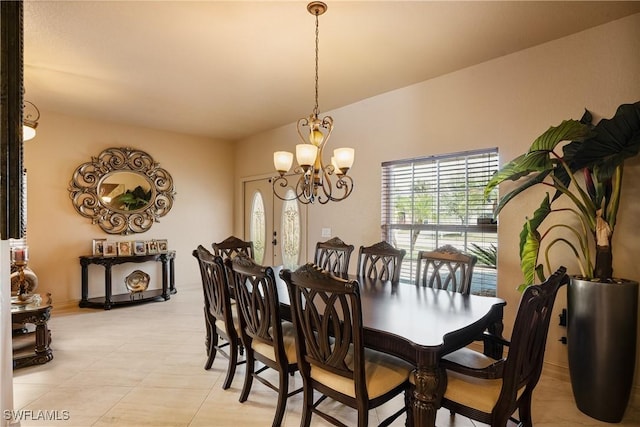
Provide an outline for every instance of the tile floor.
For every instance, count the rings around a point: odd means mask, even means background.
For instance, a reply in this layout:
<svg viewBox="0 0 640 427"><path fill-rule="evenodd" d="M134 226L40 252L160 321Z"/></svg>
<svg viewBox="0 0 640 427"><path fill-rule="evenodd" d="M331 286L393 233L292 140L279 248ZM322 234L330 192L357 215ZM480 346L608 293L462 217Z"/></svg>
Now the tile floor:
<svg viewBox="0 0 640 427"><path fill-rule="evenodd" d="M180 289L168 302L155 302L105 311L93 309L75 309L64 312L54 310L50 323L54 359L47 364L14 371L14 408L31 410L33 414L45 410L67 419L55 421L32 419L22 421L21 426L175 426L208 427L270 426L275 408L275 393L255 380L248 401L242 404L237 402L244 375L243 364L238 369L231 388L225 391L221 387L226 369L226 359L218 356L211 370L204 371L205 356L202 294L199 288ZM569 384L544 374L534 394L533 413L535 426L604 426L609 425L583 415L574 405ZM289 399L283 425L287 427L298 426L300 422L301 398L300 394ZM447 410L440 410L437 422L438 427L480 425L460 416L450 419ZM621 426L640 426L640 405L629 406ZM370 425L403 403L400 399L370 412ZM349 425L355 425L354 411L335 404L335 414ZM292 380L292 387L297 387L302 383L296 373ZM312 426L329 425L314 416ZM392 425L404 426L404 416Z"/></svg>

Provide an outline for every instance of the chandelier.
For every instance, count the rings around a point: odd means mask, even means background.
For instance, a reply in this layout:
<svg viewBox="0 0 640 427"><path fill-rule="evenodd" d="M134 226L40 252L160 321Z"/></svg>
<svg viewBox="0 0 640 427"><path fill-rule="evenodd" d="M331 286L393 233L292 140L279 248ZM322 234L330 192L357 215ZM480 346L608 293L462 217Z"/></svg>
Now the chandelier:
<svg viewBox="0 0 640 427"><path fill-rule="evenodd" d="M37 107L31 102L25 100L23 108L23 141L26 141L32 139L36 136L36 129L38 125L38 121L40 117L40 113Z"/></svg>
<svg viewBox="0 0 640 427"><path fill-rule="evenodd" d="M288 197L283 194L289 185L286 175L291 168L293 161L293 156L292 152L280 151L274 152L274 164L279 176L273 180L273 190L275 195L282 200L298 200L304 204L310 204L317 200L321 204L325 204L331 201L337 202L346 199L351 193L353 189L353 180L348 174L349 169L353 166L355 152L353 148L338 148L334 150L333 155L329 164L325 164L323 160L323 150L333 130L333 120L331 116L319 117L318 100L318 68L319 16L326 12L327 6L324 2L315 1L307 4L307 9L315 18L316 29L315 36L315 106L312 113L309 117L299 119L297 123L297 131L303 143L296 145L296 158L298 165L294 168L293 173L298 176L295 188L295 198Z"/></svg>

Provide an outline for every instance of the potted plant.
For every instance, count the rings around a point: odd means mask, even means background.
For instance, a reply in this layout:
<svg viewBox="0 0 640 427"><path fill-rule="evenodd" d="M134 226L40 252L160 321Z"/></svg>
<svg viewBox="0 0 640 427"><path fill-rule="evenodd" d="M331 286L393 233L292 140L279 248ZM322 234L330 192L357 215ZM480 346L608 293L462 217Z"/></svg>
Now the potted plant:
<svg viewBox="0 0 640 427"><path fill-rule="evenodd" d="M638 281L614 278L612 243L622 192L622 180L625 160L638 154L640 147L640 102L620 105L612 119L603 119L593 126L591 114L587 109L580 120L565 120L560 125L550 128L535 140L527 152L508 163L496 172L485 188L485 197L500 183L508 180L517 181L516 186L498 201L496 215L514 198L529 188L543 186L550 190L532 216L526 219L520 235L520 260L524 278L523 289L553 271L549 251L555 247L567 247L579 266L580 274L573 277L568 290L568 341L569 365L574 394L578 408L592 417L609 422L620 422L629 400L636 358Z"/></svg>

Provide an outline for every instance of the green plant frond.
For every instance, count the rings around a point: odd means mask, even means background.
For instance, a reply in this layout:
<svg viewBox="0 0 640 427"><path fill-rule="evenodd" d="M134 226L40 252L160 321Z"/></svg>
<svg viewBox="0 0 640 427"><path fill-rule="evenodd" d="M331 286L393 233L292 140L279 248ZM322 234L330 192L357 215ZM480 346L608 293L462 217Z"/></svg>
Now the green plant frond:
<svg viewBox="0 0 640 427"><path fill-rule="evenodd" d="M534 213L532 218L527 218L520 234L520 255L531 250L531 248L525 248L530 238L528 234L535 233L539 236L538 228L546 218L552 211L549 199L549 195L548 192Z"/></svg>
<svg viewBox="0 0 640 427"><path fill-rule="evenodd" d="M548 252L550 248L556 241L561 240L570 245L580 265L583 276L586 270L591 271L590 267L590 253L588 243L586 240L586 235L575 228L566 224L555 224L548 228L545 236L549 234L554 228L563 228L569 230L574 236L577 241L581 254L578 251L575 245L569 243L569 241L563 238L561 239L554 239L547 247L545 254L545 258L547 262L547 270L551 272L553 271L548 260ZM544 239L544 235L542 239Z"/></svg>
<svg viewBox="0 0 640 427"><path fill-rule="evenodd" d="M494 215L497 216L505 205L516 196L521 193L527 189L536 185L544 181L551 171L550 170L546 170L532 177L525 182L524 183L501 198L495 208ZM486 189L485 190L485 194L487 194Z"/></svg>
<svg viewBox="0 0 640 427"><path fill-rule="evenodd" d="M612 233L615 228L617 213L620 201L622 182L624 165L620 164L616 169L612 178L611 185L611 195L609 198L609 202L605 209L604 218L610 226Z"/></svg>
<svg viewBox="0 0 640 427"><path fill-rule="evenodd" d="M572 159L572 170L578 170L583 168L598 166L598 180L604 181L610 178L615 172L616 167L621 164L628 158L636 156L640 151L640 101L632 104L624 104L619 106L614 116L610 119L602 119L593 127L594 135L587 139L584 144L578 147Z"/></svg>
<svg viewBox="0 0 640 427"><path fill-rule="evenodd" d="M552 271L549 256L550 249L557 243L561 242L566 244L573 251L574 255L578 261L579 266L583 277L588 277L585 268L583 261L574 245L571 242L564 238L556 238L549 243L546 248L545 253L545 260L546 266L548 271Z"/></svg>
<svg viewBox="0 0 640 427"><path fill-rule="evenodd" d="M556 177L554 175L554 187L563 194L570 198L574 205L578 208L579 212L578 216L587 220L588 220L589 228L591 230L595 229L595 215L596 207L587 193L576 183L576 188L580 198L567 188L557 181ZM553 200L558 198L556 195Z"/></svg>
<svg viewBox="0 0 640 427"><path fill-rule="evenodd" d="M517 181L521 178L526 176L534 172L542 172L547 171L553 168L554 164L551 160L548 152L538 151L526 153L520 156L508 163L495 173L486 185L484 192L485 199L493 189L501 183L508 180Z"/></svg>
<svg viewBox="0 0 640 427"><path fill-rule="evenodd" d="M493 267L497 267L497 247L492 243L489 248L485 248L476 244L477 243L471 243L471 247L467 250L478 258L478 262L485 265Z"/></svg>
<svg viewBox="0 0 640 427"><path fill-rule="evenodd" d="M591 127L575 120L564 120L561 124L555 127L551 127L534 141L529 150L529 153L541 151L544 152L551 152L560 142L567 141L577 141L582 140L591 134Z"/></svg>
<svg viewBox="0 0 640 427"><path fill-rule="evenodd" d="M540 235L529 227L529 221L525 224L526 232L520 256L521 260L521 270L523 273L525 285L530 285L534 283L535 279L537 258L540 246Z"/></svg>
<svg viewBox="0 0 640 427"><path fill-rule="evenodd" d="M541 282L543 282L547 279L546 278L544 274L544 269L542 264L538 264L538 265L535 270L536 270L536 275L538 276L538 280Z"/></svg>

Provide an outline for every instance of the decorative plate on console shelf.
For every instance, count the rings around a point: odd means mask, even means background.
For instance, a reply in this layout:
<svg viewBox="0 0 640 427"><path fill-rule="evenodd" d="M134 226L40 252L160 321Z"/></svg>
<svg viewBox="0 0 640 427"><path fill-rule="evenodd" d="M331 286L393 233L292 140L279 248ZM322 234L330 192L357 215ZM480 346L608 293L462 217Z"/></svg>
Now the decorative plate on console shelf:
<svg viewBox="0 0 640 427"><path fill-rule="evenodd" d="M24 280L25 286L24 293L29 294L33 292L37 288L38 284L38 279L36 275L32 270L28 268L23 269L24 276ZM11 296L17 296L19 292L20 280L20 271L16 270L17 271L12 272L10 277L11 283Z"/></svg>
<svg viewBox="0 0 640 427"><path fill-rule="evenodd" d="M125 278L125 284L130 293L137 293L145 291L149 287L150 276L146 273L139 270L135 270Z"/></svg>

